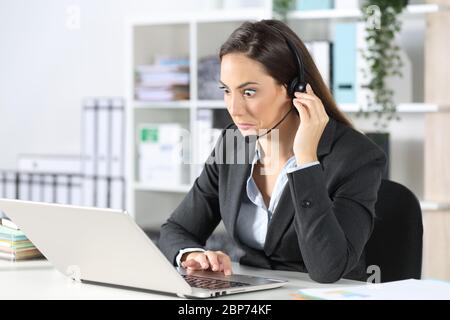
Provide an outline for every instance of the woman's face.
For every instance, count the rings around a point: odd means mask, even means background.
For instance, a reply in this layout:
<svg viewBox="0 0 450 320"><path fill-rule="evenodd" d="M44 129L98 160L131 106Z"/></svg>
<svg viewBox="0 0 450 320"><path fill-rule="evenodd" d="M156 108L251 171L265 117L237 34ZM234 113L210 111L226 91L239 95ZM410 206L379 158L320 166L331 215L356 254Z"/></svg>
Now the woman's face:
<svg viewBox="0 0 450 320"><path fill-rule="evenodd" d="M251 59L240 53L235 53L223 55L221 63L221 88L224 92L224 98L228 111L234 122L244 136L252 134L257 134L259 130L272 128L284 115L288 111L291 106L290 100L287 94L285 87L276 83L275 79L268 75L265 71L263 65L256 61Z"/></svg>

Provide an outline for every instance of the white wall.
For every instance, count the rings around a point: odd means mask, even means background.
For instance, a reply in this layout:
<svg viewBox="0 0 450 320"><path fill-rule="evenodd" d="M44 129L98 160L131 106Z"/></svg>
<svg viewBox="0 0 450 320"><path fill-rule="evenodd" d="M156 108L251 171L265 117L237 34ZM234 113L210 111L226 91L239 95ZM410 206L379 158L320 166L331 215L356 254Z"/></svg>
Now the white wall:
<svg viewBox="0 0 450 320"><path fill-rule="evenodd" d="M145 0L0 0L0 169L15 169L17 155L25 153L50 154L80 154L80 114L82 98L88 96L124 96L124 64L123 20L126 15L140 15L178 11L195 10L196 6L204 4L201 0L165 1ZM67 27L70 16L66 11L69 6L80 7L80 29L72 29Z"/></svg>

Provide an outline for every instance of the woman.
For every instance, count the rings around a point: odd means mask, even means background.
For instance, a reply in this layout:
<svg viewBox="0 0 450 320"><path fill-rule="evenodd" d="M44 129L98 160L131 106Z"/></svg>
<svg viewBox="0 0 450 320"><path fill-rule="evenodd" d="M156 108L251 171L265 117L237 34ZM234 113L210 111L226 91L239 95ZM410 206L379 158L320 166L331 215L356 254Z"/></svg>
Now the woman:
<svg viewBox="0 0 450 320"><path fill-rule="evenodd" d="M185 198L161 229L160 248L171 262L191 270L210 270L232 274L230 257L222 251L205 251L204 244L221 220L232 238L245 254L239 259L240 263L265 268L308 272L312 280L325 283L335 282L341 278L366 280L364 249L372 231L377 193L386 164L386 155L365 136L357 131L338 109L304 44L290 28L277 20L264 20L257 22L246 22L233 32L220 49L221 71L221 83L227 108L234 122L223 133L202 172ZM289 97L289 83L298 76L298 65L287 41L294 45L302 61L304 78L307 83L306 92L296 92ZM248 160L243 163L229 163L230 141L234 152L243 152L248 149ZM227 138L229 129L239 133L232 139ZM225 154L225 163L218 161L218 153Z"/></svg>

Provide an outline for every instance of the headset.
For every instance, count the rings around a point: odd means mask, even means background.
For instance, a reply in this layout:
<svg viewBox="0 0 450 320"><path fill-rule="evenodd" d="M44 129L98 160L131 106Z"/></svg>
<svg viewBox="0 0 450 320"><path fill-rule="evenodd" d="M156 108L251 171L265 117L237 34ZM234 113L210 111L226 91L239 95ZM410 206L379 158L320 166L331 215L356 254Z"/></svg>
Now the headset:
<svg viewBox="0 0 450 320"><path fill-rule="evenodd" d="M292 100L295 96L295 92L306 92L306 88L307 84L305 78L305 71L303 62L294 44L278 29L272 26L271 27L275 30L284 38L287 45L295 58L297 69L297 75L288 85L288 93Z"/></svg>
<svg viewBox="0 0 450 320"><path fill-rule="evenodd" d="M299 53L293 43L279 29L271 25L267 25L271 28L280 34L284 39L288 47L295 59L296 64L297 68L297 76L292 80L290 82L287 89L289 97L294 100L295 94L297 92L302 92L302 93L306 92L306 88L307 84L305 78L305 74L304 65ZM284 121L289 114L296 107L292 107L283 117L280 121L276 123L273 127L263 134L256 137L258 139L268 134L280 124Z"/></svg>

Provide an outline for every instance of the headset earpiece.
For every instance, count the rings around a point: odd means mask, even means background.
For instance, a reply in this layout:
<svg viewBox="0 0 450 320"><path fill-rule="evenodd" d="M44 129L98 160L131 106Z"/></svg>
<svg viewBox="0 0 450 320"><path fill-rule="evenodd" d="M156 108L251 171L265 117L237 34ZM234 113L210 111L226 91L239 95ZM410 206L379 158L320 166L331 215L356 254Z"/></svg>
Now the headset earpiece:
<svg viewBox="0 0 450 320"><path fill-rule="evenodd" d="M292 80L289 86L289 95L291 98L295 98L295 92L300 92L305 93L306 91L306 83L302 82L300 82L298 78L296 78Z"/></svg>

